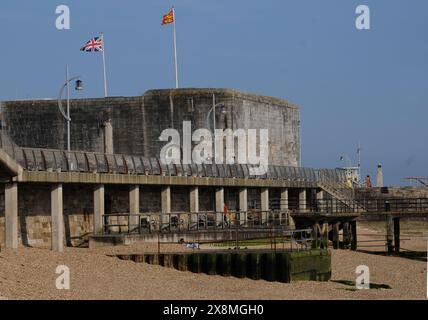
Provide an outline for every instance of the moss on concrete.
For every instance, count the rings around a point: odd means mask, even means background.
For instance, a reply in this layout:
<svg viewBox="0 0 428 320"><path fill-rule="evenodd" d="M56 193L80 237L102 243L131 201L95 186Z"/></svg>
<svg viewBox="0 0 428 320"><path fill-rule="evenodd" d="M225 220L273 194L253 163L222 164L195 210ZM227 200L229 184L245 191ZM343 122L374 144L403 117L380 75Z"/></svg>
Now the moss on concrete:
<svg viewBox="0 0 428 320"><path fill-rule="evenodd" d="M142 257L133 256L132 260L136 262L143 262L162 265L166 267L172 267L181 271L190 271L196 273L205 273L211 275L233 276L239 278L247 277L255 280L262 279L269 281L289 282L296 281L328 281L331 277L331 253L327 250L317 249L307 250L308 251L292 252L280 251L276 252L263 250L257 251L226 252L222 253L216 252L201 252L188 254L184 253L178 254L149 254ZM120 255L121 259L130 259L130 256Z"/></svg>

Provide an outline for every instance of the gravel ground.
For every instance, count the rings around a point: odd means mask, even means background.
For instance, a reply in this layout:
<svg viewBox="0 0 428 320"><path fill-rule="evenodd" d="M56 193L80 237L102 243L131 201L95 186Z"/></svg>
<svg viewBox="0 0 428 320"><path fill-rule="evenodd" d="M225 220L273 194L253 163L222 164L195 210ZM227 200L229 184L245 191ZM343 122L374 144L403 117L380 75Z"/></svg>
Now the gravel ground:
<svg viewBox="0 0 428 320"><path fill-rule="evenodd" d="M66 248L64 253L55 253L47 249L23 248L16 250L3 250L0 254L0 299L167 299L327 299L425 299L427 275L426 262L407 258L386 256L363 252L353 252L345 250L332 250L332 282L299 282L286 284L261 280L241 279L184 272L152 265L120 260L107 254L156 251L158 246L146 244L129 247L119 247L92 249L78 248ZM390 285L391 289L355 290L355 287L334 281L355 281L355 267L364 264L370 268L370 283ZM55 272L57 265L66 265L71 269L71 290L57 290L54 282L58 276ZM418 249L426 251L426 240L420 237L416 237L406 242L406 247ZM162 245L162 251L184 251L183 247L179 245ZM359 229L359 234L369 234L358 239L370 238L370 231L376 239L375 232L365 227Z"/></svg>

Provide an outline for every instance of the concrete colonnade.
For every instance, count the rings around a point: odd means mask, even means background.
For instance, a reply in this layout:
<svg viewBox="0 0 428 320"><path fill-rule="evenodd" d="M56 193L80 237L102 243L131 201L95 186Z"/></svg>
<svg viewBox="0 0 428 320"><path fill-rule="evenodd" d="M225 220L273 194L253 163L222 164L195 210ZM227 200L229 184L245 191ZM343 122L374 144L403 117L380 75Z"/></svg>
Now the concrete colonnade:
<svg viewBox="0 0 428 320"><path fill-rule="evenodd" d="M14 182L5 185L5 222L6 248L18 248L18 183ZM52 249L56 251L62 251L64 246L64 229L63 206L63 184L53 184L51 188L51 229ZM105 184L95 184L93 188L93 227L94 234L102 234L105 211ZM131 217L131 225L136 228L139 223L137 215L140 214L140 185L129 185L129 211L131 215L135 215L135 217ZM215 192L215 201L216 221L218 226L223 223L223 214L225 199L224 187L216 187ZM239 219L241 225L247 223L248 200L248 188L244 187L239 187L239 209L242 213L240 214ZM161 193L161 214L167 214L171 213L171 186L162 186ZM269 201L269 188L263 186L260 191L262 217L262 223L265 224L268 218L266 213L270 210ZM199 186L190 186L190 195L189 202L190 212L197 213L200 207L199 190ZM280 188L280 210L286 210L289 208L289 189L285 188ZM306 189L299 189L299 200L300 200L306 200ZM162 224L169 223L169 216L163 215L161 219ZM197 224L197 215L193 214L191 218L192 225ZM300 202L300 208L306 208L306 204Z"/></svg>

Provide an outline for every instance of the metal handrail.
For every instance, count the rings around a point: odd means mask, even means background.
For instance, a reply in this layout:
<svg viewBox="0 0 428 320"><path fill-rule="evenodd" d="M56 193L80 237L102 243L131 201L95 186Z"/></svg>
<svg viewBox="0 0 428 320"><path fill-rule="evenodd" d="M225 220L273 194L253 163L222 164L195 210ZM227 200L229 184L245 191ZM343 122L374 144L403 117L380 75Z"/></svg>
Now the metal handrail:
<svg viewBox="0 0 428 320"><path fill-rule="evenodd" d="M289 220L289 211L273 210L268 211L229 211L225 220L223 212L208 211L202 212L183 212L161 213L143 213L137 214L121 213L105 214L103 217L103 227L104 233L131 233L136 232L141 233L145 227L145 232L151 232L155 231L162 232L179 232L205 230L226 230L239 228L246 229L257 227L258 228L284 227L288 226ZM120 230L115 232L111 228L116 228ZM116 218L116 222L112 222L112 218ZM122 232L121 228L127 230Z"/></svg>

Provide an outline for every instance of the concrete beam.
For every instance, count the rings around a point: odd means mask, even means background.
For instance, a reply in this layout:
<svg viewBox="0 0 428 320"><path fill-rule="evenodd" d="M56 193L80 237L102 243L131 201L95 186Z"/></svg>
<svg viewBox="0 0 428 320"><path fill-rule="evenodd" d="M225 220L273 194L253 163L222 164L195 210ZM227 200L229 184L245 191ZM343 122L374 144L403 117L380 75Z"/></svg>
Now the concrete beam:
<svg viewBox="0 0 428 320"><path fill-rule="evenodd" d="M220 187L221 188L217 188L215 192L215 204L216 218L216 222L217 226L219 225L223 225L223 220L224 200L224 188Z"/></svg>
<svg viewBox="0 0 428 320"><path fill-rule="evenodd" d="M133 231L134 229L139 227L139 216L136 216L140 214L140 210L139 191L140 193L139 185L131 185L130 187L129 196L129 200L130 214L135 216L131 216L130 220L130 224L132 224L128 227L132 230L129 231Z"/></svg>
<svg viewBox="0 0 428 320"><path fill-rule="evenodd" d="M246 188L241 188L239 191L239 210L241 211L240 214L240 224L243 225L247 223L248 219L248 189Z"/></svg>
<svg viewBox="0 0 428 320"><path fill-rule="evenodd" d="M63 211L63 191L62 186L63 185L60 184L52 186L51 193L51 241L52 249L53 251L62 252L64 248L64 234Z"/></svg>
<svg viewBox="0 0 428 320"><path fill-rule="evenodd" d="M310 182L283 180L259 179L231 178L201 177L148 175L126 174L101 173L69 172L28 171L24 170L17 178L17 182L54 183L59 183L63 184L68 183L91 184L123 184L158 185L203 186L212 187L210 186L227 187L252 187L257 188L261 187L284 188L317 188L317 182Z"/></svg>
<svg viewBox="0 0 428 320"><path fill-rule="evenodd" d="M17 183L11 183L5 185L5 235L6 239L5 240L6 248L14 249L18 248L18 188Z"/></svg>
<svg viewBox="0 0 428 320"><path fill-rule="evenodd" d="M94 195L94 234L102 234L103 232L103 222L105 211L105 188L103 184L95 185L93 197Z"/></svg>

